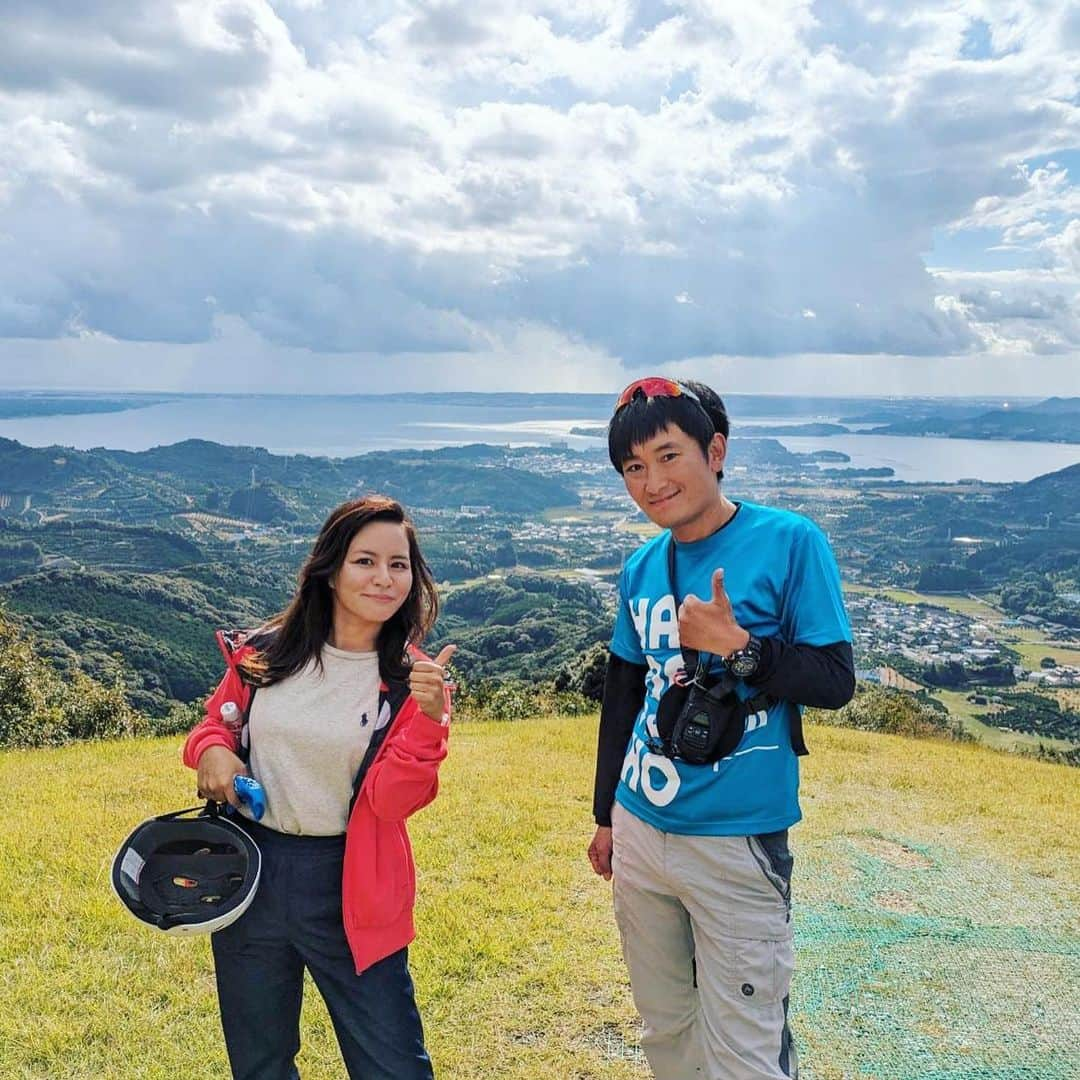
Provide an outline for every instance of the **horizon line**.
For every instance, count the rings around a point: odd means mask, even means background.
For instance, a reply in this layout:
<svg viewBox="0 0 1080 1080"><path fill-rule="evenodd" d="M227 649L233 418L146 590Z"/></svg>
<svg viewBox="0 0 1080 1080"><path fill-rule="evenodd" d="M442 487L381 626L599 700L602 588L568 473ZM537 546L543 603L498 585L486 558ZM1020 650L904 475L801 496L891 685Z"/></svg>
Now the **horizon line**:
<svg viewBox="0 0 1080 1080"><path fill-rule="evenodd" d="M21 395L92 395L100 397L117 396L304 398L318 399L400 397L506 396L587 397L605 398L617 396L621 387L608 391L512 390L454 390L432 391L392 390L373 392L346 390L335 392L308 393L299 391L124 389L73 387L8 387L0 384L0 394ZM973 394L856 394L753 392L732 390L721 393L725 399L744 397L762 398L869 401L967 400L972 401L1039 401L1056 397L1068 399L1080 396L1066 393L1049 393L1017 395L987 393Z"/></svg>

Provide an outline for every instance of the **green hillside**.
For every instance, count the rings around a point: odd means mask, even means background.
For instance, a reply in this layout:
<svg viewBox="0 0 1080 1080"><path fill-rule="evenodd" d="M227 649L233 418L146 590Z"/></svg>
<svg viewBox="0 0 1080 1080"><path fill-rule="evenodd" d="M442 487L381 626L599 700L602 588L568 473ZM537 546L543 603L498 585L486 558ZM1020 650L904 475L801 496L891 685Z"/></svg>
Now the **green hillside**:
<svg viewBox="0 0 1080 1080"><path fill-rule="evenodd" d="M0 596L12 614L21 618L36 637L39 649L64 672L80 671L97 678L123 677L132 704L141 711L160 717L169 711L173 699L189 703L205 695L221 675L221 658L212 633L220 626L257 626L266 615L233 592L182 576L162 574L118 574L86 569L50 571L18 579L0 589Z"/></svg>
<svg viewBox="0 0 1080 1080"><path fill-rule="evenodd" d="M802 798L807 820L795 829L797 969L792 995L792 1023L801 1048L803 1080L1020 1080L1067 1080L1079 1031L1071 994L1080 971L1074 897L1080 880L1079 794L1073 771L967 745L809 726ZM596 717L546 717L518 724L456 724L438 800L411 824L419 871L419 937L410 954L432 1056L441 1080L645 1080L636 1023L611 912L610 887L590 873L586 861ZM111 894L107 877L112 851L139 820L193 802L191 775L177 763L178 739L82 744L57 750L0 753L0 783L9 800L0 842L0 894L6 898L0 956L0 1075L25 1080L220 1080L227 1072L216 1013L208 942L167 938L136 924ZM328 1019L316 993L307 994L301 1068L305 1080L338 1080L341 1071Z"/></svg>
<svg viewBox="0 0 1080 1080"><path fill-rule="evenodd" d="M99 451L105 457L138 474L176 481L190 491L203 491L215 485L235 490L253 482L271 482L277 498L310 508L314 502L320 515L341 500L349 490L378 490L416 506L454 508L471 503L495 504L506 510L535 510L578 502L575 492L559 480L512 468L487 469L463 468L459 463L460 454L434 450L422 455L411 453L375 453L344 459L273 454L261 448L224 446L199 440L190 440L141 452Z"/></svg>
<svg viewBox="0 0 1080 1080"><path fill-rule="evenodd" d="M106 457L92 451L88 452L59 447L39 449L27 447L11 439L0 438L0 489L9 492L47 492L63 489L79 483L108 484L123 475L123 471Z"/></svg>
<svg viewBox="0 0 1080 1080"><path fill-rule="evenodd" d="M39 652L23 630L0 609L0 747L36 747L62 744L76 740L102 738L176 729L166 728L151 729L145 719L136 714L127 701L123 688L113 679L106 685L81 673L65 678Z"/></svg>
<svg viewBox="0 0 1080 1080"><path fill-rule="evenodd" d="M553 506L577 505L575 488L559 479L513 467L505 451L497 450L499 467L483 467L489 451L471 447L423 452L375 453L344 459L275 454L261 448L225 446L203 440L191 440L139 452L99 449L80 451L60 447L30 448L8 439L0 439L0 494L14 499L29 496L34 507L131 523L152 522L186 510L224 508L234 502L234 512L242 512L252 500L255 519L267 521L318 520L347 494L376 490L404 500L411 507L455 509L464 504L496 505L505 511L540 511ZM243 495L244 488L256 488L259 496Z"/></svg>
<svg viewBox="0 0 1080 1080"><path fill-rule="evenodd" d="M559 665L610 638L610 618L594 589L587 585L526 572L511 572L503 580L483 581L451 590L443 602L433 648L452 641L459 646L454 661L455 667L475 677L498 677L547 682Z"/></svg>
<svg viewBox="0 0 1080 1080"><path fill-rule="evenodd" d="M188 538L159 527L149 526L127 526L94 520L66 520L52 521L32 527L22 523L0 518L0 543L8 546L29 542L35 545L42 554L56 556L107 569L127 569L151 572L170 570L196 563L204 557L202 549Z"/></svg>

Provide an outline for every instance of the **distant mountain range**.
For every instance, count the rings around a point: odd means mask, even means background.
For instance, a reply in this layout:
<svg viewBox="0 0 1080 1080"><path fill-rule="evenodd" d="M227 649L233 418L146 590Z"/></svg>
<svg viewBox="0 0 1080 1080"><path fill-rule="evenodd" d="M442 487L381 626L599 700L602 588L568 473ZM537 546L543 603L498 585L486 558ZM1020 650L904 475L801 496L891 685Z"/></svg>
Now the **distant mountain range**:
<svg viewBox="0 0 1080 1080"><path fill-rule="evenodd" d="M601 394L571 393L471 392L307 395L198 393L113 393L103 394L54 391L0 391L0 419L27 418L136 409L172 402L215 399L293 399L311 401L326 398L367 402L410 402L467 407L561 408L579 406L607 414L613 404L616 391ZM979 397L967 398L853 398L849 397L726 393L724 386L717 386L732 417L842 417L842 423L887 422L931 414L976 415L999 406L999 399ZM1026 407L1038 399L1032 398L1015 402L1015 407Z"/></svg>
<svg viewBox="0 0 1080 1080"><path fill-rule="evenodd" d="M965 416L951 412L941 411L924 416L892 422L863 433L878 435L933 436L972 439L999 439L1046 442L1080 443L1080 398L1052 397L1036 404L1020 407L1003 405L993 410Z"/></svg>

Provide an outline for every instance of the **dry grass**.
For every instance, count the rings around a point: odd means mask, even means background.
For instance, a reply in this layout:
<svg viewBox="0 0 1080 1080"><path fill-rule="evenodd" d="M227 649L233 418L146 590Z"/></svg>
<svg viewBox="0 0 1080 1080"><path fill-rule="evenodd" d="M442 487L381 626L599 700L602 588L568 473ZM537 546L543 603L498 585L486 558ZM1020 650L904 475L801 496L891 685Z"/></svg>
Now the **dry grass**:
<svg viewBox="0 0 1080 1080"><path fill-rule="evenodd" d="M439 798L411 826L420 870L419 938L411 955L432 1056L442 1080L627 1080L647 1075L635 1050L637 1024L619 955L608 887L586 868L595 716L506 724L462 724L455 732ZM136 925L112 896L106 879L112 852L141 818L191 803L191 779L178 763L176 740L143 740L0 754L0 785L8 798L0 844L0 1076L9 1079L209 1080L227 1075L216 1014L209 949L206 940L175 941ZM955 846L978 858L1040 876L1047 905L1060 905L1076 885L1078 789L1073 771L963 745L909 740L831 728L812 728L804 784L805 823L794 834L808 865L822 867L802 888L808 903L830 883L842 889L852 836L891 836L901 822L905 843ZM301 1070L306 1080L341 1077L340 1064L323 1006L313 992L306 1002ZM828 1046L816 1048L818 1076L829 1076Z"/></svg>

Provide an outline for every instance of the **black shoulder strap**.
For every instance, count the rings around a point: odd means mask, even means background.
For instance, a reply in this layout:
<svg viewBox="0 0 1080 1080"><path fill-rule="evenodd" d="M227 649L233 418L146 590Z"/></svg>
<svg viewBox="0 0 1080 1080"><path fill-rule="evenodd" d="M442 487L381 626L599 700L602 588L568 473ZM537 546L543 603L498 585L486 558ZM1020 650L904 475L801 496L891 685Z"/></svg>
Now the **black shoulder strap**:
<svg viewBox="0 0 1080 1080"><path fill-rule="evenodd" d="M695 681L703 677L708 673L709 661L709 654L702 654L697 650L689 647L683 646L680 639L680 647L683 657L685 671L692 674ZM676 608L676 613L681 603L677 585L676 556L676 543L673 533L669 533L669 538L667 548L667 562L669 585Z"/></svg>
<svg viewBox="0 0 1080 1080"><path fill-rule="evenodd" d="M385 679L386 690L380 689L378 700L376 724L377 726L385 708L390 714L386 723L376 727L353 781L353 788L348 811L351 817L352 810L371 765L394 724L409 693L409 685L403 680Z"/></svg>
<svg viewBox="0 0 1080 1080"><path fill-rule="evenodd" d="M768 711L782 700L766 693L760 693L741 702L743 720L760 711ZM793 750L797 756L806 756L809 752L803 734L801 711L794 707L790 723L790 737ZM681 647L686 671L695 671L695 680L707 674L709 654L702 654L693 648ZM667 562L669 581L673 598L677 606L680 602L677 590L676 563L676 543L673 534L669 534L667 550ZM722 698L733 688L735 681L726 670L718 683L708 691L712 697Z"/></svg>
<svg viewBox="0 0 1080 1080"><path fill-rule="evenodd" d="M793 711L790 730L791 741L794 751L797 756L805 756L810 754L805 742L802 724L802 712L796 707Z"/></svg>

